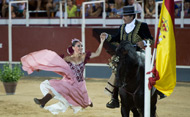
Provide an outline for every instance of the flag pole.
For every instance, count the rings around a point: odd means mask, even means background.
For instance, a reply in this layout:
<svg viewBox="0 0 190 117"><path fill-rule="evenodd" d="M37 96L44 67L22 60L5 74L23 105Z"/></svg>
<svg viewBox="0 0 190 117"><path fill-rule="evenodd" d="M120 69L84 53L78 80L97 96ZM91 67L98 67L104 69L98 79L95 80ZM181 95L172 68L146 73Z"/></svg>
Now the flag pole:
<svg viewBox="0 0 190 117"><path fill-rule="evenodd" d="M149 41L147 41L147 46L145 50L145 86L144 91L145 89L144 98L144 117L150 117L150 113L151 111L150 107L151 103L151 95L150 90L148 86L149 82L149 79L152 75L152 73L148 74L146 73L152 70L154 65L154 61L156 56L157 44L160 31L160 28L158 28L156 38L154 45L153 56L151 61L151 49Z"/></svg>
<svg viewBox="0 0 190 117"><path fill-rule="evenodd" d="M160 32L160 28L158 26L156 38L154 45L153 55L151 63L151 68L150 68L152 71L154 64L154 63L156 56L157 47L159 34Z"/></svg>

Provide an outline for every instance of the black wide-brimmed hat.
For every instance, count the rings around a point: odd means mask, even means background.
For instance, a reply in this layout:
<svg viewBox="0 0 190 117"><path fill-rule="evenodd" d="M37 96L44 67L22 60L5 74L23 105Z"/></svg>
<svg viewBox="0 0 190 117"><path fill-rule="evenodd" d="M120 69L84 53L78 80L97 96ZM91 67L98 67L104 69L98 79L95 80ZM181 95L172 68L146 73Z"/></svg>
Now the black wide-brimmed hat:
<svg viewBox="0 0 190 117"><path fill-rule="evenodd" d="M124 6L122 12L117 13L120 15L128 15L140 13L140 11L135 11L135 10L134 6L130 5L126 6Z"/></svg>

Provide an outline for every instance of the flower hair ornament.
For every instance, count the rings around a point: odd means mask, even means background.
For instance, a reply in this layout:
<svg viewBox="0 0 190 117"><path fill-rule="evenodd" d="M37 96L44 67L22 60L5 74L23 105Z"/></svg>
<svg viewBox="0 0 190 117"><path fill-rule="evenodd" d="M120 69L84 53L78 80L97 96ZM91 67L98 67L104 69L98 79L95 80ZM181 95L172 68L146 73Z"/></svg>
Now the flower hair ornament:
<svg viewBox="0 0 190 117"><path fill-rule="evenodd" d="M78 41L76 42L80 42L80 40L76 38L74 38L74 40L73 38L71 42L73 45L73 42Z"/></svg>

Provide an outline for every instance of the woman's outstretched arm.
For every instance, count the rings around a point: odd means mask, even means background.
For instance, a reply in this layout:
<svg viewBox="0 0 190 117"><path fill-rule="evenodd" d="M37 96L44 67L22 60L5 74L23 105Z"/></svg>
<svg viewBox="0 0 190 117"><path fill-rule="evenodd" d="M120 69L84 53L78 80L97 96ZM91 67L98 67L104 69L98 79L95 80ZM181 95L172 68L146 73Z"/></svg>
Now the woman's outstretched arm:
<svg viewBox="0 0 190 117"><path fill-rule="evenodd" d="M105 39L105 37L100 37L101 41L99 46L96 51L97 52L92 52L90 58L94 58L99 56L102 50Z"/></svg>

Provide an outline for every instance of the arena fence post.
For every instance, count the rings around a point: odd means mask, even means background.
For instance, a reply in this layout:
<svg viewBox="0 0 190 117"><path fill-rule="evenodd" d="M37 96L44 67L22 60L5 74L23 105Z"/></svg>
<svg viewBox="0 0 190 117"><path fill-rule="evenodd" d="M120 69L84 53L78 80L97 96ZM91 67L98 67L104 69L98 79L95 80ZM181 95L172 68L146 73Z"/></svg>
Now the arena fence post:
<svg viewBox="0 0 190 117"><path fill-rule="evenodd" d="M29 24L29 20L28 5L28 1L10 1L9 4L9 12L8 10L9 14L9 18L8 31L8 46L9 50L8 48L9 52L8 50L9 54L8 53L9 57L9 64L10 66L8 67L12 68L12 61L13 63L12 58L12 16L11 7L13 3L26 3L27 8L26 13L26 25L28 28Z"/></svg>
<svg viewBox="0 0 190 117"><path fill-rule="evenodd" d="M147 46L145 50L145 84L144 89L145 87L144 92L144 117L150 117L150 107L151 103L150 105L151 100L150 102L151 98L149 97L151 97L150 93L150 89L148 88L149 78L151 75L152 74L147 74L148 71L149 73L151 66L151 50L150 43L151 42L147 41Z"/></svg>
<svg viewBox="0 0 190 117"><path fill-rule="evenodd" d="M82 27L81 32L82 40L83 48L83 52L85 52L85 5L90 4L96 3L100 3L103 2L105 7L105 2L105 0L99 0L101 1L97 1L83 2L82 5L82 22L81 29ZM107 26L105 24L105 16L106 18L105 8L104 6L103 13L103 19L102 17L103 21L103 27ZM84 68L84 77L86 77L86 71Z"/></svg>

